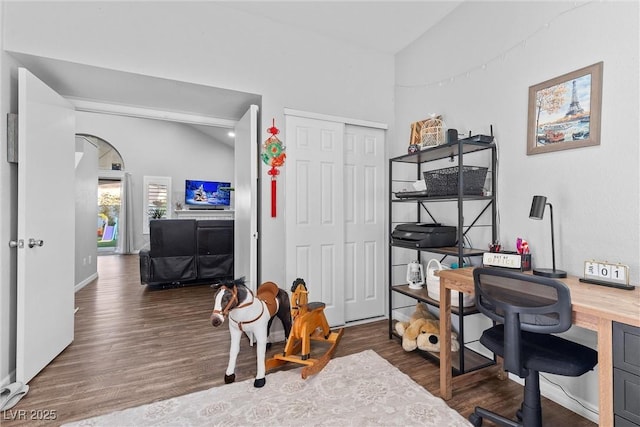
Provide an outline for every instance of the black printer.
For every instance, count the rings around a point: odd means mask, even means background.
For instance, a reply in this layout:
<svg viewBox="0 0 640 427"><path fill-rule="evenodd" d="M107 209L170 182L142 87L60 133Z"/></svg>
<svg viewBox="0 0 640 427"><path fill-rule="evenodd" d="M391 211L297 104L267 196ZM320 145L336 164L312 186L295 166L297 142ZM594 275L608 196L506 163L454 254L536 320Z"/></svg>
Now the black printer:
<svg viewBox="0 0 640 427"><path fill-rule="evenodd" d="M404 223L396 226L391 235L393 244L407 247L424 248L447 247L455 245L457 237L457 228L453 226L444 226L438 223Z"/></svg>

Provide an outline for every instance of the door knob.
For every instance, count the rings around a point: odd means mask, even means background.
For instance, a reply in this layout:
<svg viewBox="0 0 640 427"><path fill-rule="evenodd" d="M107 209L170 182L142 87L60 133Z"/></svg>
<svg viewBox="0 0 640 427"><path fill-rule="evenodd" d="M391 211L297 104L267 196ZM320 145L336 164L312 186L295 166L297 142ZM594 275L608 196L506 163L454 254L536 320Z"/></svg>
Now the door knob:
<svg viewBox="0 0 640 427"><path fill-rule="evenodd" d="M11 240L9 243L9 247L12 248L23 248L24 246L24 240L22 239L18 239L20 240Z"/></svg>
<svg viewBox="0 0 640 427"><path fill-rule="evenodd" d="M44 241L40 239L36 239L30 238L28 244L29 248L34 248L32 247L38 246L42 247L44 243Z"/></svg>

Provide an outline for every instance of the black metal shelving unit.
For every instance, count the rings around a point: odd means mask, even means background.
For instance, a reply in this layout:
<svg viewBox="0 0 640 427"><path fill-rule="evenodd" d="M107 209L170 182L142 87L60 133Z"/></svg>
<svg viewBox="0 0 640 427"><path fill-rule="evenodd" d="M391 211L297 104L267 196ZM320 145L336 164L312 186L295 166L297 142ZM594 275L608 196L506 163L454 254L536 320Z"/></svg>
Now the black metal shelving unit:
<svg viewBox="0 0 640 427"><path fill-rule="evenodd" d="M464 265L464 258L480 256L487 250L464 247L465 236L485 215L489 215L493 242L497 240L496 172L497 156L495 142L479 142L461 139L457 141L427 148L418 152L389 159L389 234L393 231L395 224L393 210L393 205L411 203L416 205L418 223L428 218L429 222L439 223L429 210L429 205L433 203L457 202L457 241L455 246L423 249L418 249L413 245L390 241L389 256L389 297L389 338L398 337L394 330L393 312L394 308L393 298L394 294L400 294L438 308L440 302L429 297L426 288L415 290L409 288L407 284L394 284L393 272L394 266L394 247L416 251L418 260L422 258L421 253L425 252L442 255L442 260L448 257L456 258L459 266ZM455 196L422 197L406 199L398 199L393 196L393 187L395 182L413 182L394 178L394 165L403 164L415 164L418 179L422 179L422 171L427 170L430 162L447 158L453 161L457 160L458 170L458 190ZM452 307L452 313L458 315L458 337L460 344L460 351L452 353L452 368L454 376L479 369L495 363L493 359L487 358L464 345L464 316L479 313L475 307L463 307L463 295L459 293L458 307ZM464 176L462 172L466 155L491 149L491 164L489 173L491 178L491 195L464 195ZM465 225L464 212L464 204L473 201L481 204L480 212L469 222ZM439 353L420 352L426 357L439 361Z"/></svg>

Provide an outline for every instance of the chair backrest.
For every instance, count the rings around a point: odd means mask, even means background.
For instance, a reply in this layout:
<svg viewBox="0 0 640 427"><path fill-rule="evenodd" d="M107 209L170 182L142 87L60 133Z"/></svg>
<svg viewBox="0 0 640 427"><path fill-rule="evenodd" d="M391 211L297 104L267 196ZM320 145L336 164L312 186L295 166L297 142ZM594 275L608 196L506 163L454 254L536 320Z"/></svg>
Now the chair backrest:
<svg viewBox="0 0 640 427"><path fill-rule="evenodd" d="M156 219L150 221L150 254L151 258L164 257L191 256L195 258L196 252L196 219Z"/></svg>
<svg viewBox="0 0 640 427"><path fill-rule="evenodd" d="M478 310L496 322L504 325L504 331L505 349L504 360L505 369L515 373L521 371L520 354L521 330L545 334L556 333L566 331L571 325L572 318L571 311L571 300L569 288L563 283L553 279L499 268L475 268L474 273L474 279L476 306Z"/></svg>

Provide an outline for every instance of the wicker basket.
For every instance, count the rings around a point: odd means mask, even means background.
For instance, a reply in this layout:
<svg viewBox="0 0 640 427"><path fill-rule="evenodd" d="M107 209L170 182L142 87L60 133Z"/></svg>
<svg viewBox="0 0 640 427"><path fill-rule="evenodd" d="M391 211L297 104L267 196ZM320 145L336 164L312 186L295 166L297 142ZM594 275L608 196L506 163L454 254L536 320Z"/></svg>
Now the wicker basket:
<svg viewBox="0 0 640 427"><path fill-rule="evenodd" d="M435 275L435 271L437 271L450 268L443 265L436 259L431 259L428 263L426 269L426 276L427 292L429 297L440 302L440 282L439 277ZM463 307L469 307L475 304L475 294L463 294ZM451 292L451 306L458 307L459 305L459 291L453 290Z"/></svg>
<svg viewBox="0 0 640 427"><path fill-rule="evenodd" d="M427 196L449 196L458 194L458 176L459 166L452 167L423 172L427 192ZM488 168L484 167L470 166L463 166L463 195L482 195L486 176Z"/></svg>
<svg viewBox="0 0 640 427"><path fill-rule="evenodd" d="M445 143L445 134L444 123L442 120L440 115L431 119L426 120L425 123L420 132L421 147L426 148L432 146L436 146Z"/></svg>
<svg viewBox="0 0 640 427"><path fill-rule="evenodd" d="M446 138L445 135L445 125L441 116L434 116L431 118L412 123L411 128L411 133L410 144L416 144L422 149L432 146L436 146L445 143Z"/></svg>

